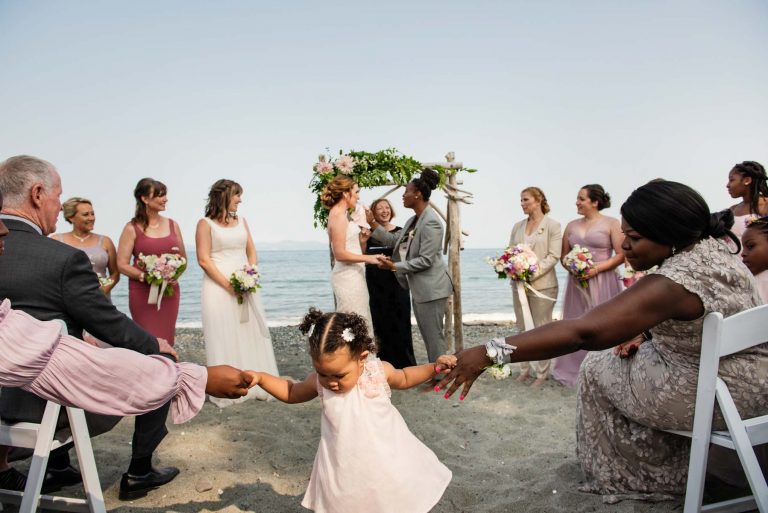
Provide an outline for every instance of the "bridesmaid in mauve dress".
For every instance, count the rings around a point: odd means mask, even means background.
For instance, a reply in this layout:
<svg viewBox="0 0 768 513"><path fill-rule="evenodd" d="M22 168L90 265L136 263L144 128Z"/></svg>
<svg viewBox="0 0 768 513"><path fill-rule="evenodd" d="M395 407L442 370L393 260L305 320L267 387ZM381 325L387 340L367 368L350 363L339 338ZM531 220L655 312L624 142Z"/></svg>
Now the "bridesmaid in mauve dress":
<svg viewBox="0 0 768 513"><path fill-rule="evenodd" d="M568 276L563 303L563 319L577 318L595 306L612 298L623 290L619 277L614 271L624 260L621 242L623 237L619 220L599 213L605 208L610 207L610 196L599 184L589 184L580 189L576 200L577 211L583 217L570 222L566 227L563 236L562 259L577 245L590 249L595 265L589 275L588 288L582 288L577 277ZM573 387L576 383L582 361L587 356L587 351L582 350L555 359L553 373L553 377L562 384Z"/></svg>
<svg viewBox="0 0 768 513"><path fill-rule="evenodd" d="M161 216L160 212L165 210L167 201L167 187L160 182L147 177L138 182L134 192L136 200L136 216L124 227L118 246L118 265L120 272L129 278L129 306L132 319L151 334L164 339L173 346L180 299L180 289L178 283L172 284L174 293L170 296L163 297L160 310L155 304L148 304L150 287L145 281L145 272L138 267L138 254L151 255L159 255L165 253L177 254L187 258L180 230L177 223L171 219Z"/></svg>

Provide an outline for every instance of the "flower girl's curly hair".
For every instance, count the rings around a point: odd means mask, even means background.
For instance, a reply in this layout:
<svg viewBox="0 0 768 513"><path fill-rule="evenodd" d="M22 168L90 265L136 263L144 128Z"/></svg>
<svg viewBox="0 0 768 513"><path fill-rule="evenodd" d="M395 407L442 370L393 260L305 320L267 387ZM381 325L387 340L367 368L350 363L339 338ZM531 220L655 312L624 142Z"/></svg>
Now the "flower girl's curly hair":
<svg viewBox="0 0 768 513"><path fill-rule="evenodd" d="M299 326L300 331L309 337L309 348L311 359L316 360L323 354L332 353L346 345L349 349L350 353L353 357L358 356L365 351L375 352L376 347L368 332L366 321L359 314L335 312L324 313L314 308L310 309Z"/></svg>

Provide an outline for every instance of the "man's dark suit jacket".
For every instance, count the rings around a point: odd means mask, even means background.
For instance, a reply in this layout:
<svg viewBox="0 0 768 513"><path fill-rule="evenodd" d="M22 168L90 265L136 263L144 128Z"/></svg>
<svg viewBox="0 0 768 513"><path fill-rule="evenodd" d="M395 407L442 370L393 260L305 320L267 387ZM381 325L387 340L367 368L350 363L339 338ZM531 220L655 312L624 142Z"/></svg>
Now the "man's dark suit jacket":
<svg viewBox="0 0 768 513"><path fill-rule="evenodd" d="M83 328L98 338L115 346L134 350L143 354L158 354L158 341L116 309L100 290L99 283L86 254L77 249L39 234L33 227L22 221L4 219L9 232L5 240L5 252L0 258L0 299L9 298L14 309L21 310L40 320L62 319L71 335L82 339ZM19 389L9 388L3 390L0 396L0 416L5 420L15 422L19 421L40 422L46 402L34 395ZM107 429L116 424L116 418Z"/></svg>

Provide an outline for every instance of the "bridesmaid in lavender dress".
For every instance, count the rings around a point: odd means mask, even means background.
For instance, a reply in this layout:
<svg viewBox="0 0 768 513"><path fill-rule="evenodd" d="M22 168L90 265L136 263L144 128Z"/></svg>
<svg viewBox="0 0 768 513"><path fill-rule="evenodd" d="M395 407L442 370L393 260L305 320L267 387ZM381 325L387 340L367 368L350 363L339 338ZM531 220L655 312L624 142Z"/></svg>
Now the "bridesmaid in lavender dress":
<svg viewBox="0 0 768 513"><path fill-rule="evenodd" d="M100 277L110 278L113 282L102 286L102 291L109 297L110 292L118 282L120 274L117 268L116 255L116 249L111 239L107 236L93 233L95 222L95 213L91 201L85 198L74 197L65 201L62 205L63 218L72 225L72 232L53 234L52 238L81 250L87 254L93 266L94 272Z"/></svg>
<svg viewBox="0 0 768 513"><path fill-rule="evenodd" d="M619 220L599 213L604 209L610 207L610 195L598 184L589 184L580 189L576 201L577 211L582 217L571 222L567 225L563 234L562 259L569 253L576 244L589 249L596 265L589 273L589 285L587 289L581 287L577 278L570 276L567 281L563 304L563 319L577 318L595 306L610 299L622 291L623 287L614 269L623 263L624 258L621 243L623 237ZM555 359L553 373L553 377L562 384L575 387L581 364L588 352L582 350Z"/></svg>

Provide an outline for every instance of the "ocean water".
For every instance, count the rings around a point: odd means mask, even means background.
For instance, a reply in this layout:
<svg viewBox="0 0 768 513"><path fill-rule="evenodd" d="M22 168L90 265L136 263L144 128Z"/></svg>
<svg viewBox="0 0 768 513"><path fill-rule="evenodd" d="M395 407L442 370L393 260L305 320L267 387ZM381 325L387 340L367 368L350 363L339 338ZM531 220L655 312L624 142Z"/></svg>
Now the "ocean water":
<svg viewBox="0 0 768 513"><path fill-rule="evenodd" d="M296 325L311 305L325 311L332 310L334 304L330 281L330 266L329 251L323 250L291 251L265 250L259 252L259 266L262 284L260 291L269 326ZM500 249L465 249L461 254L462 292L463 318L465 322L510 320L514 319L511 288L507 280L498 279L494 271L485 261L487 257L501 253ZM182 295L177 327L201 327L200 300L203 271L197 264L194 252L188 252L189 266L180 281ZM117 308L129 315L127 291L127 280L124 276L112 292L112 299ZM565 271L558 266L556 270L560 284L560 294L554 312L560 312L564 285Z"/></svg>

